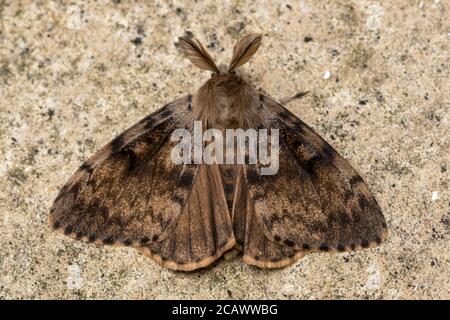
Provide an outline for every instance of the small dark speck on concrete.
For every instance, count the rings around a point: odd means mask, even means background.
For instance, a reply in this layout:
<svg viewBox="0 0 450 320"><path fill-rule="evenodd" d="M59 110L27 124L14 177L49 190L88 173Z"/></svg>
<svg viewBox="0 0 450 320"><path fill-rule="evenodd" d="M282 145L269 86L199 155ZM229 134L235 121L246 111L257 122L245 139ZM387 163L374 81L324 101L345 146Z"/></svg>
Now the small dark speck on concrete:
<svg viewBox="0 0 450 320"><path fill-rule="evenodd" d="M292 6L288 4L286 4L286 8L289 8L287 9L292 10Z"/></svg>
<svg viewBox="0 0 450 320"><path fill-rule="evenodd" d="M334 56L338 56L340 54L338 50L336 49L331 49L331 55Z"/></svg>
<svg viewBox="0 0 450 320"><path fill-rule="evenodd" d="M142 25L138 25L137 28L137 33L141 36L145 36L145 31L143 26Z"/></svg>
<svg viewBox="0 0 450 320"><path fill-rule="evenodd" d="M363 99L365 100L360 100L359 103L361 105L366 105L368 101L369 100Z"/></svg>
<svg viewBox="0 0 450 320"><path fill-rule="evenodd" d="M217 34L213 33L212 36L212 41L206 46L211 49L218 47L219 47L219 43L217 39Z"/></svg>
<svg viewBox="0 0 450 320"><path fill-rule="evenodd" d="M227 30L228 33L234 36L238 36L242 31L245 27L245 23L241 21L240 21L238 22L237 22L228 27Z"/></svg>
<svg viewBox="0 0 450 320"><path fill-rule="evenodd" d="M51 120L55 113L53 109L49 109L47 112L47 116L49 117L49 120Z"/></svg>
<svg viewBox="0 0 450 320"><path fill-rule="evenodd" d="M134 45L138 46L142 44L142 42L143 42L141 37L137 37L132 40L131 41Z"/></svg>
<svg viewBox="0 0 450 320"><path fill-rule="evenodd" d="M384 98L382 94L378 94L376 97L376 99L378 102L382 102L384 99Z"/></svg>
<svg viewBox="0 0 450 320"><path fill-rule="evenodd" d="M304 36L304 42L307 43L314 41L312 40L314 39L310 36L306 36L305 38Z"/></svg>
<svg viewBox="0 0 450 320"><path fill-rule="evenodd" d="M181 17L181 18L183 21L187 19L187 17L183 9L178 7L176 9L176 14Z"/></svg>

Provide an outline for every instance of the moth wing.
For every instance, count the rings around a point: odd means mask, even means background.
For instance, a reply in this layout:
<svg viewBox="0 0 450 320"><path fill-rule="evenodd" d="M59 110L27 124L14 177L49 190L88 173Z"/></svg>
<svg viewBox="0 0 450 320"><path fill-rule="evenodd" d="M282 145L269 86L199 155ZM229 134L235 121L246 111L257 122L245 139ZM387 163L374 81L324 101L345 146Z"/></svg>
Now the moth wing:
<svg viewBox="0 0 450 320"><path fill-rule="evenodd" d="M174 224L167 236L163 241L146 245L138 248L138 250L149 256L164 267L174 270L190 271L207 266L221 257L223 253L234 247L235 241L231 220L222 184L218 165L212 165L200 164L197 176L186 204L179 219Z"/></svg>
<svg viewBox="0 0 450 320"><path fill-rule="evenodd" d="M346 160L316 133L299 119L275 101L268 97L261 95L262 115L269 128L280 128L279 153L279 169L276 175L260 175L260 165L243 165L248 196L252 198L246 207L247 215L245 238L240 240L237 235L237 241L244 241L244 259L247 263L263 267L279 267L290 264L302 256L302 252L313 251L346 251L375 246L381 243L387 237L387 226L383 215L375 199L362 179ZM262 249L275 244L286 250L284 257L269 256ZM250 225L259 230L256 238L248 229Z"/></svg>
<svg viewBox="0 0 450 320"><path fill-rule="evenodd" d="M69 236L91 242L110 244L139 245L163 240L169 232L173 224L179 217L190 190L198 168L194 165L176 165L172 163L170 154L175 142L171 142L170 135L175 129L184 127L189 119L191 95L176 100L146 117L106 145L90 158L77 170L60 191L51 209L49 220L51 226Z"/></svg>

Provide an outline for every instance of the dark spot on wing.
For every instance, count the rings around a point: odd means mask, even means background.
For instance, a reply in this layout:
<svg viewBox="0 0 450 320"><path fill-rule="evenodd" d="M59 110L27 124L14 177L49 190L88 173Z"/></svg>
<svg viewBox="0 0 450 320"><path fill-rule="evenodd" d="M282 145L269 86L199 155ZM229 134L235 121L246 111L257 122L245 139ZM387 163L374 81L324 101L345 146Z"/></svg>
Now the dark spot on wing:
<svg viewBox="0 0 450 320"><path fill-rule="evenodd" d="M95 241L97 237L95 233L91 233L88 238L89 243L90 242L94 242Z"/></svg>
<svg viewBox="0 0 450 320"><path fill-rule="evenodd" d="M259 182L261 178L260 174L257 173L256 170L249 170L247 173L246 178L247 176L247 181L251 184L255 184Z"/></svg>
<svg viewBox="0 0 450 320"><path fill-rule="evenodd" d="M124 154L127 156L128 164L128 171L132 171L137 168L138 162L138 158L135 153L131 148L126 148L122 150L123 154Z"/></svg>
<svg viewBox="0 0 450 320"><path fill-rule="evenodd" d="M314 154L314 155L303 162L303 166L306 172L311 175L314 175L314 170L323 164L323 158L318 154Z"/></svg>
<svg viewBox="0 0 450 320"><path fill-rule="evenodd" d="M54 220L53 227L54 229L58 229L60 227L60 223L57 219L55 222Z"/></svg>
<svg viewBox="0 0 450 320"><path fill-rule="evenodd" d="M279 235L275 235L274 237L274 241L279 242L281 241L281 237Z"/></svg>
<svg viewBox="0 0 450 320"><path fill-rule="evenodd" d="M158 241L159 237L158 235L154 235L152 238L152 242L154 242Z"/></svg>
<svg viewBox="0 0 450 320"><path fill-rule="evenodd" d="M358 175L353 176L350 180L350 185L353 187L360 183L363 183L363 179Z"/></svg>
<svg viewBox="0 0 450 320"><path fill-rule="evenodd" d="M147 237L143 237L142 239L141 237L140 243L143 244L147 244L149 242L149 238Z"/></svg>
<svg viewBox="0 0 450 320"><path fill-rule="evenodd" d="M73 229L72 226L68 225L70 226L67 226L64 230L64 234L69 235L67 234L71 234Z"/></svg>
<svg viewBox="0 0 450 320"><path fill-rule="evenodd" d="M319 250L327 252L328 250L329 252L329 246L327 244L324 243L320 244L319 249Z"/></svg>
<svg viewBox="0 0 450 320"><path fill-rule="evenodd" d="M234 185L229 183L226 183L224 186L224 190L227 195L229 195L233 194L234 189Z"/></svg>
<svg viewBox="0 0 450 320"><path fill-rule="evenodd" d="M117 152L123 147L124 143L124 139L123 135L120 135L114 139L111 143L111 149L112 153L116 153Z"/></svg>
<svg viewBox="0 0 450 320"><path fill-rule="evenodd" d="M187 171L183 173L183 174L179 179L179 183L180 187L186 188L191 186L193 181L193 175L189 172Z"/></svg>
<svg viewBox="0 0 450 320"><path fill-rule="evenodd" d="M173 113L169 110L165 110L161 112L160 115L160 116L164 118L168 117Z"/></svg>
<svg viewBox="0 0 450 320"><path fill-rule="evenodd" d="M85 163L86 164L81 165L79 169L82 171L84 171L90 174L94 171L93 170L91 166Z"/></svg>
<svg viewBox="0 0 450 320"><path fill-rule="evenodd" d="M282 111L278 114L280 117L281 118L284 120L286 120L290 118L291 116L289 111L285 110Z"/></svg>
<svg viewBox="0 0 450 320"><path fill-rule="evenodd" d="M336 156L336 152L330 145L326 144L322 146L322 152L328 161L332 161L335 157Z"/></svg>
<svg viewBox="0 0 450 320"><path fill-rule="evenodd" d="M306 243L303 243L302 246L303 250L309 250L310 249L310 245Z"/></svg>
<svg viewBox="0 0 450 320"><path fill-rule="evenodd" d="M337 246L337 250L340 252L346 251L345 250L345 246L343 244L339 243Z"/></svg>
<svg viewBox="0 0 450 320"><path fill-rule="evenodd" d="M294 130L298 133L303 133L304 131L304 125L302 123L298 122L296 122L293 127L293 131Z"/></svg>
<svg viewBox="0 0 450 320"><path fill-rule="evenodd" d="M365 240L364 239L361 243L361 246L364 248L368 248L369 246L369 241Z"/></svg>
<svg viewBox="0 0 450 320"><path fill-rule="evenodd" d="M144 129L147 130L153 127L154 123L153 118L153 114L151 114L145 118L144 121L145 122Z"/></svg>
<svg viewBox="0 0 450 320"><path fill-rule="evenodd" d="M109 244L109 245L114 243L114 238L111 236L108 237L104 239L103 238L103 243L105 244Z"/></svg>
<svg viewBox="0 0 450 320"><path fill-rule="evenodd" d="M132 241L128 239L126 240L124 240L123 243L125 246L130 246L132 243Z"/></svg>
<svg viewBox="0 0 450 320"><path fill-rule="evenodd" d="M291 240L289 239L285 239L284 242L284 244L290 247L292 247L296 244Z"/></svg>

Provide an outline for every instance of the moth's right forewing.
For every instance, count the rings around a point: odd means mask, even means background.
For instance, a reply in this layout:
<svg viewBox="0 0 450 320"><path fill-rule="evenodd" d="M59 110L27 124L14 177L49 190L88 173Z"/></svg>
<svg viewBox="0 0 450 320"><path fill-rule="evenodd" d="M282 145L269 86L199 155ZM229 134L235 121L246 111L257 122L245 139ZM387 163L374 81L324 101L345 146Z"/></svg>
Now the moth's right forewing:
<svg viewBox="0 0 450 320"><path fill-rule="evenodd" d="M171 141L170 136L173 130L185 126L190 113L190 96L176 100L145 118L110 142L82 165L69 180L59 193L52 207L49 220L53 227L71 237L97 243L132 245L139 245L163 240L178 217L187 198L198 168L194 165L174 165L171 160L171 150L176 142Z"/></svg>
<svg viewBox="0 0 450 320"><path fill-rule="evenodd" d="M309 127L280 105L268 97L262 97L263 109L261 113L272 126L279 127L280 133L279 170L276 175L261 176L258 165L249 165L244 167L250 195L253 199L255 215L262 227L264 233L269 240L293 248L298 252L311 250L324 251L345 251L377 245L385 239L387 232L385 219L376 201L365 183L349 163Z"/></svg>

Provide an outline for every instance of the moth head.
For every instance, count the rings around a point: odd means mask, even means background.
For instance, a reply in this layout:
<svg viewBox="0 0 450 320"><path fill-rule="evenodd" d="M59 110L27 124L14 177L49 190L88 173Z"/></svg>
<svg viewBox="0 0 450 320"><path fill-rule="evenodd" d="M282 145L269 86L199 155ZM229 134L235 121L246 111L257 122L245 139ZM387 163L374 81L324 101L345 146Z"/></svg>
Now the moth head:
<svg viewBox="0 0 450 320"><path fill-rule="evenodd" d="M240 39L235 45L233 49L233 55L230 63L228 67L224 65L217 66L211 56L206 50L199 40L194 38L182 37L179 38L180 45L188 59L196 66L204 70L212 71L211 82L216 87L225 89L227 91L236 89L242 84L246 82L246 76L238 69L247 62L257 51L261 43L262 37L260 34L255 33L251 33Z"/></svg>

